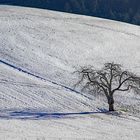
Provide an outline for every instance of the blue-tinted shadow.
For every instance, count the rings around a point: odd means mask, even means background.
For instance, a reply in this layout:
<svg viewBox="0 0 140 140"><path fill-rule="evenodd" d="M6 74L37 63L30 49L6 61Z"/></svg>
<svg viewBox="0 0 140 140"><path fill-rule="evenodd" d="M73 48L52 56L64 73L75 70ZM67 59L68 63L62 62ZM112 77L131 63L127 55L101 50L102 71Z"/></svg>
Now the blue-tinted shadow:
<svg viewBox="0 0 140 140"><path fill-rule="evenodd" d="M66 118L71 118L80 117L85 115L96 114L103 113L107 113L108 111L104 109L98 109L97 111L93 112L84 112L68 113L54 113L40 112L24 111L9 111L4 114L6 115L0 115L0 118L3 119L25 119L36 120L47 119L51 119Z"/></svg>

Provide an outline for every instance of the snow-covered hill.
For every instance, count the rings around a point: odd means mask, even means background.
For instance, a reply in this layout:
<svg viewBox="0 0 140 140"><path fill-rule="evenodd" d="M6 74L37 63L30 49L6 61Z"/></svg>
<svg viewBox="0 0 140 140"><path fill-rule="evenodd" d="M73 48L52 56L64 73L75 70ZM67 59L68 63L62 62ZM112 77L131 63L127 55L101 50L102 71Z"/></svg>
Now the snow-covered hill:
<svg viewBox="0 0 140 140"><path fill-rule="evenodd" d="M101 112L101 110L107 109L107 105L102 98L96 98L81 92L72 88L77 79L76 75L72 73L81 66L88 65L92 65L95 67L101 67L106 62L114 62L122 64L126 68L140 75L140 27L128 24L97 18L60 13L51 11L27 8L4 6L0 6L0 110L1 108L0 117L2 119L37 119L51 118L51 126L56 126L50 129L45 126L46 130L50 132L54 131L56 127L60 128L62 123L66 123L61 119L53 123L54 119L64 117L66 116L68 123L63 129L59 129L58 136L60 138L86 138L86 135L90 134L90 138L95 138L92 134L92 129L83 133L89 126L95 129L90 123L96 122L96 123L103 119L103 124L107 124L107 117L111 122L107 128L111 127L115 118L115 124L112 129L115 129L122 126L117 124L117 120L116 116L101 115L103 118L101 119L99 115L93 115ZM134 123L136 131L134 136L130 134L130 129L122 137L127 140L126 135L128 135L132 138L137 138L140 120L135 118L135 120L128 116L129 113L139 116L140 108L140 95L135 96L131 93L124 95L116 95L116 105L122 110L126 108L130 111L126 116L131 120L127 125L126 120L120 120L120 124L124 122L129 129L131 123ZM0 124L7 126L1 128L2 132L5 135L0 136L1 139L8 139L8 135L10 135L9 139L16 139L16 134L13 135L3 129L7 129L10 131L10 125L14 127L14 124L22 130L24 126L17 126L22 122L15 120L15 124L12 120L7 121L0 119ZM58 133L51 137L49 133L45 135L45 129L38 137L42 139L47 137L56 139ZM26 134L26 128L23 133L26 135L17 139L30 139L30 135L34 130ZM48 121L40 122L39 120L40 126L35 130L37 131L42 128L44 123L48 124ZM73 128L69 132L68 137L64 136L68 131L65 127L69 127L68 126ZM70 126L71 123L75 124L78 120L83 122L77 126ZM59 135L60 130L67 130L63 135ZM85 121L89 120L87 126L83 126ZM30 123L34 126L34 121L25 122ZM37 138L34 133L31 139ZM82 115L87 115L88 119L81 116ZM76 116L75 121L73 119L72 115ZM18 128L15 128L15 132L17 132ZM102 134L105 129L101 129ZM74 133L75 129L78 134ZM117 134L121 133L119 130ZM96 118L94 121L91 119Z"/></svg>

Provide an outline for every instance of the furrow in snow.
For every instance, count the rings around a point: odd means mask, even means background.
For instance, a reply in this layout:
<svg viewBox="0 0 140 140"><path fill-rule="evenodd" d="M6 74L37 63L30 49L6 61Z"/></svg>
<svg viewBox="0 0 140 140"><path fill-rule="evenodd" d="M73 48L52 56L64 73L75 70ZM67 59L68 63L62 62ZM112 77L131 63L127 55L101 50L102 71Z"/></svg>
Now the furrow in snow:
<svg viewBox="0 0 140 140"><path fill-rule="evenodd" d="M42 80L47 81L55 85L61 86L62 87L66 89L66 90L70 90L70 91L80 94L85 97L89 99L91 99L91 98L83 94L82 93L71 88L66 86L53 81L49 80L37 75L25 70L14 65L2 60L0 60L0 63L4 64L14 69L29 75L37 78L38 79Z"/></svg>

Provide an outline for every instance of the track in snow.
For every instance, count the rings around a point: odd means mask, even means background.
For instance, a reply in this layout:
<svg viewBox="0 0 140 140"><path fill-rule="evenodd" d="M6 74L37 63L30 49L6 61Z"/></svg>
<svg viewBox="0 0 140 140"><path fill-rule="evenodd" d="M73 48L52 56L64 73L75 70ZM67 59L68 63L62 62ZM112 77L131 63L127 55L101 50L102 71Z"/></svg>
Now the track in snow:
<svg viewBox="0 0 140 140"><path fill-rule="evenodd" d="M82 93L71 88L56 82L52 81L48 79L46 79L42 77L32 73L28 71L18 67L14 65L4 61L0 59L0 63L4 64L14 69L29 75L39 79L42 80L47 81L55 85L57 85L71 91L82 95L83 96L89 99L91 99L91 98L83 94Z"/></svg>

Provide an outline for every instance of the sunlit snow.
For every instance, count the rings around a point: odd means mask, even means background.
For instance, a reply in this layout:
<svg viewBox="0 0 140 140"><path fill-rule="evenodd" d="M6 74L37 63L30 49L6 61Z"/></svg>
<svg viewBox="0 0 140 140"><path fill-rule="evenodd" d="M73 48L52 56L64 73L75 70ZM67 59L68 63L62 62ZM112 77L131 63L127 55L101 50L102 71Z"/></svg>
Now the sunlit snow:
<svg viewBox="0 0 140 140"><path fill-rule="evenodd" d="M91 65L97 68L101 68L105 62L113 62L121 64L125 68L139 75L140 75L140 27L124 23L103 19L85 16L81 16L45 10L10 6L1 6L0 7L0 140L36 140L61 139L68 140L79 139L93 139L104 140L108 139L117 140L138 140L140 136L140 96L133 93L117 93L115 97L116 101L115 106L118 111L112 114L107 112L108 106L104 97L96 97L80 91L79 87L74 89L74 85L77 80L77 75L72 73L80 67L80 66Z"/></svg>

